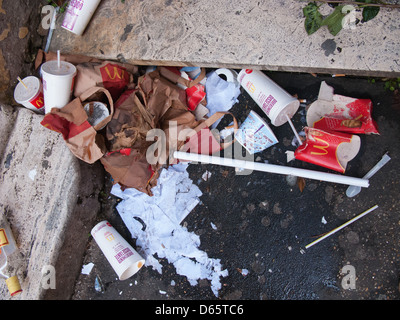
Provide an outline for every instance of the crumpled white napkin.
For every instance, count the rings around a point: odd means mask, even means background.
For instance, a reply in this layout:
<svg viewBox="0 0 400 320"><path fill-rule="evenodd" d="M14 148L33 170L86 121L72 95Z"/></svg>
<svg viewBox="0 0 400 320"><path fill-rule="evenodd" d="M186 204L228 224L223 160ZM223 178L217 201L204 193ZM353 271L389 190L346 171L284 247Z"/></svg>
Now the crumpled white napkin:
<svg viewBox="0 0 400 320"><path fill-rule="evenodd" d="M117 206L117 210L132 236L136 241L137 246L142 248L140 253L145 257L147 266L151 266L160 273L162 273L162 266L156 258L164 258L174 265L178 274L186 276L191 285L196 285L199 279L206 279L211 280L211 289L218 298L218 291L221 287L220 278L228 275L228 270L223 270L219 259L213 259L208 257L206 252L199 250L200 237L180 225L183 220L199 202L199 198L202 194L199 188L193 184L186 170L188 165L181 163L162 170L157 185L152 189L153 195L152 197L133 188L122 190L118 184L113 186L111 193L123 200Z"/></svg>

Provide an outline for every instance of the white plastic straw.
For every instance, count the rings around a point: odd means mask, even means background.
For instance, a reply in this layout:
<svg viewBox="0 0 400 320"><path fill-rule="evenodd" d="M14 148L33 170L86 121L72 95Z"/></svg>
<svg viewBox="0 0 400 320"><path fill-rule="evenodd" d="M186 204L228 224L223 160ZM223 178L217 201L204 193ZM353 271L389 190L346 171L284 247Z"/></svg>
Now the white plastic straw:
<svg viewBox="0 0 400 320"><path fill-rule="evenodd" d="M369 187L369 180L341 175L310 170L263 163L242 160L236 159L219 157L200 154L182 152L180 151L174 151L174 158L177 159L213 164L247 169L272 173L288 175L292 175L300 177L325 181L349 185L354 185L362 187Z"/></svg>
<svg viewBox="0 0 400 320"><path fill-rule="evenodd" d="M57 50L57 57L58 69L60 69L60 50Z"/></svg>
<svg viewBox="0 0 400 320"><path fill-rule="evenodd" d="M326 238L340 230L364 216L379 207L376 205L358 215L347 222L329 232L323 236L314 241L304 247L307 249Z"/></svg>
<svg viewBox="0 0 400 320"><path fill-rule="evenodd" d="M295 135L299 143L299 145L302 145L302 141L299 136L299 135L296 130L291 120L287 114L286 113L286 117L291 127L291 128Z"/></svg>

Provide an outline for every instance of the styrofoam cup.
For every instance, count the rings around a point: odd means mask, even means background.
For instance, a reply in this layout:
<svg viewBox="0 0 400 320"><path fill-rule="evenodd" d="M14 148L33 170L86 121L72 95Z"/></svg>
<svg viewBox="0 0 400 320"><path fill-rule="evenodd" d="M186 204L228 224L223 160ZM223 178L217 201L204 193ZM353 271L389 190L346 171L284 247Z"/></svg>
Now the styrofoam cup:
<svg viewBox="0 0 400 320"><path fill-rule="evenodd" d="M236 140L251 154L262 151L278 142L277 138L266 122L255 112L251 110L249 115L236 132L235 135Z"/></svg>
<svg viewBox="0 0 400 320"><path fill-rule="evenodd" d="M20 81L17 85L14 91L14 97L15 101L23 106L36 112L37 113L44 114L45 112L43 92L42 84L38 78L34 76L29 76L23 79L22 78L23 85Z"/></svg>
<svg viewBox="0 0 400 320"><path fill-rule="evenodd" d="M65 13L64 19L62 25L63 28L77 35L82 35L86 27L99 4L101 0L72 0L69 4Z"/></svg>
<svg viewBox="0 0 400 320"><path fill-rule="evenodd" d="M117 274L120 280L125 280L129 278L139 271L145 262L145 259L141 257L123 237L113 228L109 222L105 220L97 224L90 232L103 253Z"/></svg>
<svg viewBox="0 0 400 320"><path fill-rule="evenodd" d="M247 92L269 118L274 126L280 126L288 121L286 114L290 119L297 111L300 104L299 100L292 96L279 86L262 72L258 70L246 69L242 69L238 76L238 81Z"/></svg>
<svg viewBox="0 0 400 320"><path fill-rule="evenodd" d="M61 108L70 102L73 89L75 75L77 71L74 65L65 61L60 61L60 69L58 66L58 60L53 60L44 63L41 67L41 72L43 87L45 109L45 113L49 113L53 107Z"/></svg>

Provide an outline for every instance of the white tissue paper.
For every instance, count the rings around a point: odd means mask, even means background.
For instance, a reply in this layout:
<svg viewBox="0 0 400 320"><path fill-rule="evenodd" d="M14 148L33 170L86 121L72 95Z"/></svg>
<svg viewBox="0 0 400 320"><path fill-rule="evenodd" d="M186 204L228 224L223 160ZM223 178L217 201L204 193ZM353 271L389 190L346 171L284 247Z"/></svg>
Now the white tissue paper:
<svg viewBox="0 0 400 320"><path fill-rule="evenodd" d="M207 79L205 87L206 95L207 107L209 111L208 115L209 117L215 113L219 111L225 112L231 109L234 104L238 102L238 97L240 94L240 86L239 82L235 79L229 79L225 80L220 77L217 72L213 71L207 75ZM211 126L212 129L216 127L222 118L217 121Z"/></svg>
<svg viewBox="0 0 400 320"><path fill-rule="evenodd" d="M213 259L208 257L206 252L199 250L200 240L199 236L189 231L180 224L196 205L200 202L199 198L202 194L199 188L191 182L187 170L188 164L181 163L162 170L157 185L152 189L153 195L152 197L133 188L129 188L122 191L118 184L113 186L111 193L123 200L117 206L117 210L132 236L136 240L136 244L140 249L146 260L146 266L151 266L160 273L162 273L162 266L156 258L164 258L176 268L177 273L186 277L192 286L196 285L199 279L207 279L211 281L211 289L218 298L218 291L221 287L220 278L228 275L228 270L223 270L219 259Z"/></svg>

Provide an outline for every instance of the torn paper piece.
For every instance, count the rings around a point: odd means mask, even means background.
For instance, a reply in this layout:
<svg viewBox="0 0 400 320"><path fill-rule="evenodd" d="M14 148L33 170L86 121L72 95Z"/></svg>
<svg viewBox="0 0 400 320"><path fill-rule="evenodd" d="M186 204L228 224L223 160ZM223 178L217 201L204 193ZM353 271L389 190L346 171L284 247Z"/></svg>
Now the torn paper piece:
<svg viewBox="0 0 400 320"><path fill-rule="evenodd" d="M208 181L211 177L212 173L207 170L203 173L202 178L204 181Z"/></svg>
<svg viewBox="0 0 400 320"><path fill-rule="evenodd" d="M206 252L200 250L200 237L179 224L199 201L199 197L203 194L188 176L187 168L188 164L181 163L162 170L157 185L152 190L152 197L133 188L129 188L122 191L118 184L114 185L111 191L112 194L122 199L116 208L135 241L138 248L142 248L140 254L146 257L146 266L150 266L162 274L162 266L157 259L165 259L175 267L178 274L186 276L191 285L196 285L198 280L203 279L211 280L211 289L218 298L218 291L221 287L220 278L228 275L228 270L223 270L220 260L209 258ZM147 227L143 230L142 224L136 218L142 220Z"/></svg>
<svg viewBox="0 0 400 320"><path fill-rule="evenodd" d="M94 265L93 263L89 263L87 264L82 266L81 274L89 275Z"/></svg>
<svg viewBox="0 0 400 320"><path fill-rule="evenodd" d="M28 175L31 180L34 181L35 179L35 177L37 173L36 168L32 169L31 171L29 171Z"/></svg>

